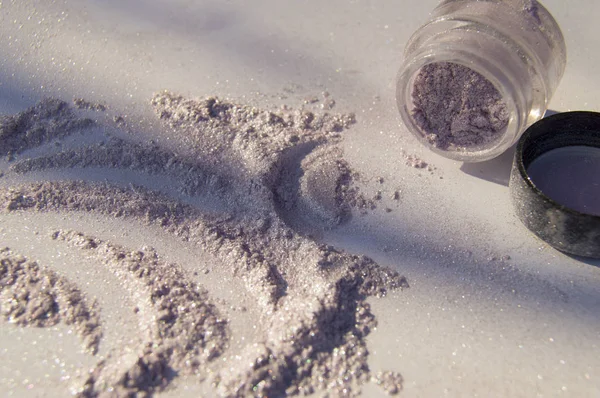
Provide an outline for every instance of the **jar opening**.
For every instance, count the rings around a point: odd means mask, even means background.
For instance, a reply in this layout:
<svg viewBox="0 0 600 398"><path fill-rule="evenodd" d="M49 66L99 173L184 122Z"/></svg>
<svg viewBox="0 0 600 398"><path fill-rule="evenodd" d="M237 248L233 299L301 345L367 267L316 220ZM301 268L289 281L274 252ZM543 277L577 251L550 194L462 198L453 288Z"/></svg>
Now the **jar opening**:
<svg viewBox="0 0 600 398"><path fill-rule="evenodd" d="M515 82L494 65L471 54L461 54L454 51L447 54L438 52L434 55L426 54L413 60L402 68L398 79L397 94L397 103L402 119L409 130L423 143L435 152L445 157L469 162L489 160L499 155L515 143L522 128L523 116L519 110L525 109L518 91L513 87Z"/></svg>
<svg viewBox="0 0 600 398"><path fill-rule="evenodd" d="M493 84L479 73L466 66L451 62L437 62L422 66L412 81L411 91L412 105L411 115L423 136L431 145L441 150L481 150L494 146L505 132L510 119L505 100Z"/></svg>

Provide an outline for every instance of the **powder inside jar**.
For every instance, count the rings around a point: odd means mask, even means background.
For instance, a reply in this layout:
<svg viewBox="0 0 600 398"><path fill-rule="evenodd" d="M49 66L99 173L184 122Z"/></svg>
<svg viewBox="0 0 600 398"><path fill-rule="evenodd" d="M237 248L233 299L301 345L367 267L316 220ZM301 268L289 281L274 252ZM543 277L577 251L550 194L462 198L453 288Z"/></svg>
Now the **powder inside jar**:
<svg viewBox="0 0 600 398"><path fill-rule="evenodd" d="M431 145L443 150L453 150L459 148L474 149L478 147L483 149L499 139L508 123L509 117L504 100L493 84L480 74L469 68L458 64L446 62L428 64L421 69L414 80L412 95L414 106L412 113L415 122Z"/></svg>

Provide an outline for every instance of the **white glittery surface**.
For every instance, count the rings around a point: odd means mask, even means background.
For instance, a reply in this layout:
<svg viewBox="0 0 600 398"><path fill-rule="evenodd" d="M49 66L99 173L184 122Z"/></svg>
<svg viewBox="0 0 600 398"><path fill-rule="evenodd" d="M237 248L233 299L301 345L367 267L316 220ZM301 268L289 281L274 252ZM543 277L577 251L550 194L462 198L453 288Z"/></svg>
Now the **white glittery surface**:
<svg viewBox="0 0 600 398"><path fill-rule="evenodd" d="M147 0L68 0L38 1L0 0L0 114L14 114L49 96L72 103L74 97L106 106L106 111L85 111L94 121L111 126L115 135L189 155L195 151L155 117L150 101L154 93L166 89L189 98L216 96L263 109L281 110L282 104L295 109L304 106L316 112L356 113L356 124L344 133L339 145L350 168L361 176L358 184L366 202L346 224L314 233L320 241L358 255L365 255L407 277L411 288L367 300L378 326L365 338L371 377L362 387L362 396L385 396L380 384L398 381L386 371L396 372L402 376L402 397L474 396L599 396L600 263L563 256L529 234L512 213L506 185L511 154L483 164L465 166L428 152L404 129L395 108L394 81L405 42L438 3L434 0L415 2L330 1L326 2ZM224 358L242 360L242 350L259 335L257 322L264 310L241 281L215 270L221 260L199 250L179 251L179 239L135 221L124 222L97 214L1 214L0 243L61 273L68 264L81 264L81 272L67 275L84 294L96 296L111 327L106 328L106 344L118 344L116 321L123 319L123 339L146 338L137 331L140 314L131 316L114 302L130 307L115 275L93 267L95 259L66 244L47 239L49 231L77 230L112 244L139 249L145 245L162 253L161 261L176 263L207 291L218 309L228 314L232 336ZM83 352L77 335L63 324L47 328L22 328L2 321L0 325L0 389L16 396L63 395L72 391L72 380L83 377L76 369L92 369L98 361ZM600 79L596 73L600 3L582 0L577 6L557 0L543 2L563 27L569 55L566 73L549 107L554 110L600 110ZM84 176L89 181L117 180L123 189L148 183L140 175L89 169ZM162 393L166 396L209 394L213 389L184 374ZM8 173L0 181L3 186L40 180L73 179L75 171L18 176ZM317 193L312 202L328 224L339 215ZM153 180L163 193L180 192L167 178ZM191 203L218 212L223 205L208 199ZM302 281L317 292L328 288ZM64 138L64 148L81 138ZM2 159L2 170L8 170L8 159Z"/></svg>

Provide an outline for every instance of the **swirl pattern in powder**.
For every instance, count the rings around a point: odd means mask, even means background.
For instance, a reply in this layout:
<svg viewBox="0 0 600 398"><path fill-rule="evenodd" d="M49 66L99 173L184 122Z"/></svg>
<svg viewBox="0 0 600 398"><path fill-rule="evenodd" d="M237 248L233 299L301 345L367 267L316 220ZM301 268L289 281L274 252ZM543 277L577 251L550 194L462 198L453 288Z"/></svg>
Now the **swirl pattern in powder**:
<svg viewBox="0 0 600 398"><path fill-rule="evenodd" d="M159 250L148 247L137 250L59 225L47 231L48 244L62 244L114 275L136 306L132 310L144 332L134 347L136 358L126 361L118 348L102 355L76 391L83 396L146 394L159 391L178 391L180 378L186 377L185 383L205 383L213 394L229 397L303 395L325 391L334 396L357 396L361 385L373 380L391 394L401 391L402 377L389 371L372 374L367 363L368 351L365 338L378 323L366 300L370 296L384 296L388 290L408 287L407 281L395 271L380 266L367 257L351 255L310 239L311 232L334 227L351 217L352 209L365 201L352 182L356 175L344 160L339 145L344 131L354 123L354 115L315 114L306 110L273 112L212 98L192 101L167 92L156 95L151 102L171 135L191 149L194 157L152 145L113 136L99 126L90 130L67 105L51 100L36 105L40 110L51 106L55 111L35 121L38 133L28 142L29 126L14 122L31 112L2 119L1 132L18 138L18 146L0 150L21 153L5 168L0 191L1 219L20 214L40 215L57 214L71 215L84 214L123 223L135 222L174 240L181 250L201 250L219 261L223 284L240 282L251 301L235 304L249 306L255 324L251 342L232 337L247 332L236 327L229 309L212 296L215 287L205 283L192 266L168 263ZM84 134L104 134L106 138L87 145L68 144L58 149L52 143L76 131ZM44 124L57 118L71 128L55 130ZM10 282L1 286L3 297L16 285ZM0 307L4 313L8 300L3 299ZM100 311L98 329L105 322ZM28 156L28 149L36 147L35 155Z"/></svg>

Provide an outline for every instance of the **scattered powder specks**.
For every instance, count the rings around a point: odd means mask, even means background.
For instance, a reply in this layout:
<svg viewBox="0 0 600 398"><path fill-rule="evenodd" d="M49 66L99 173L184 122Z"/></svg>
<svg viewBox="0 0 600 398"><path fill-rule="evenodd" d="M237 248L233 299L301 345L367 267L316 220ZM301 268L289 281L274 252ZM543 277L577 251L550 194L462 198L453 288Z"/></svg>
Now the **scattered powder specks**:
<svg viewBox="0 0 600 398"><path fill-rule="evenodd" d="M332 98L325 98L325 99L321 105L320 107L325 110L329 110L333 109L336 103Z"/></svg>
<svg viewBox="0 0 600 398"><path fill-rule="evenodd" d="M488 145L498 139L510 120L506 105L497 89L486 79L480 74L464 66L455 63L439 62L424 66L417 75L414 81L412 95L414 105L413 116L416 123L423 131L427 140L434 146L443 150L465 147L470 148Z"/></svg>
<svg viewBox="0 0 600 398"><path fill-rule="evenodd" d="M416 154L411 154L403 150L399 151L403 157L405 161L405 165L419 170L423 170L427 171L431 174L438 169L435 166L424 160Z"/></svg>
<svg viewBox="0 0 600 398"><path fill-rule="evenodd" d="M168 374L189 373L209 378L220 396L231 397L300 395L325 392L332 396L358 396L362 384L374 380L392 395L401 389L401 376L394 374L371 375L365 338L378 323L366 300L369 296L384 297L389 290L409 287L405 278L365 257L350 255L307 238L312 230L334 227L348 217L352 209L369 204L352 184L354 176L338 145L344 131L354 123L354 116L288 110L275 112L213 98L190 100L164 91L151 100L159 117L170 126L172 135L186 144L195 156L181 157L157 146L138 144L115 139L103 144L68 149L17 162L9 172L26 173L53 168L97 168L130 170L147 175L166 174L183 195L198 195L208 191L225 206L225 211L212 215L182 201L181 195L167 196L154 191L151 186L125 188L117 184L80 181L45 181L0 189L1 212L91 212L118 220L132 219L157 227L179 239L182 251L193 245L221 259L232 277L241 280L255 300L252 304L261 315L257 339L231 355L227 355L228 325L218 315L222 303L210 301L210 294L189 282L177 266L161 263L159 254L150 249L134 251L72 231L57 231L52 237L80 249L113 272L123 277L128 292L138 291L148 298L131 311L133 317L147 310L155 314L150 341L137 348L139 359L132 367L123 369L108 360L100 362L81 389L84 396L152 393L172 383ZM27 130L22 130L22 148L40 143L27 141ZM204 374L210 362L211 372Z"/></svg>
<svg viewBox="0 0 600 398"><path fill-rule="evenodd" d="M102 112L107 110L107 109L106 105L98 103L91 102L81 98L75 98L73 101L74 106L78 109L100 111Z"/></svg>
<svg viewBox="0 0 600 398"><path fill-rule="evenodd" d="M379 372L373 376L374 381L379 385L390 395L394 395L398 393L402 390L403 383L403 379L401 375L393 372L386 371L384 372Z"/></svg>
<svg viewBox="0 0 600 398"><path fill-rule="evenodd" d="M319 98L315 96L311 96L304 99L304 104L314 104L319 102Z"/></svg>
<svg viewBox="0 0 600 398"><path fill-rule="evenodd" d="M414 155L408 155L406 158L406 165L407 165L414 168L421 169L427 168L429 166L427 162L426 162L420 158Z"/></svg>

